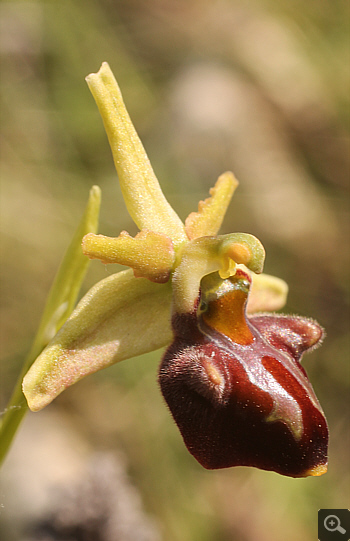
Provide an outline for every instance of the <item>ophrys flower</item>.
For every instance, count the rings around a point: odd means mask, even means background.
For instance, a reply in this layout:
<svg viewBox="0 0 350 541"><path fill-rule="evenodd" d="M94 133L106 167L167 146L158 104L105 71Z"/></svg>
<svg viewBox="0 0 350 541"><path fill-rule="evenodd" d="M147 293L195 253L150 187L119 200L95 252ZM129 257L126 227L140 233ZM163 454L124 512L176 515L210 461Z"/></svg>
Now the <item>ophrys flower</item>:
<svg viewBox="0 0 350 541"><path fill-rule="evenodd" d="M83 253L92 259L96 258L106 263L119 263L132 269L112 275L96 284L79 303L73 313L31 367L23 381L23 391L32 410L36 412L48 404L65 389L85 376L119 361L166 346L173 342L164 357L160 379L164 394L191 452L207 467L222 467L237 464L249 464L291 475L323 474L316 466L325 464L324 444L322 455L311 461L284 468L272 460L202 460L186 440L183 427L176 414L176 401L183 399L171 391L170 379L176 384L178 358L185 358L189 350L196 352L180 378L187 378L192 392L216 411L221 408L224 416L235 426L234 414L225 407L243 393L245 401L258 392L268 394L262 405L254 398L263 425L273 432L272 445L276 445L276 434L287 434L290 442L304 442L308 422L302 415L308 415L307 407L291 391L288 398L282 400L283 390L288 394L292 380L276 376L277 368L261 364L256 354L252 371L244 362L239 366L251 383L249 388L239 377L236 392L228 399L228 382L231 390L233 382L226 381L223 373L231 371L229 357L235 345L267 349L262 357L267 357L280 365L288 364L287 372L300 383L307 403L316 404L311 386L293 372L293 362L297 363L297 355L317 342L323 334L305 320L299 328L293 319L255 320L244 319L248 285L232 293L232 285L253 282L247 308L248 313L278 309L284 305L288 287L282 280L261 274L265 255L264 248L255 236L244 233L217 235L237 183L233 173L227 172L220 176L208 199L199 203L198 211L190 214L184 224L166 200L143 147L125 108L119 88L108 65L104 63L98 73L89 75L87 81L101 113L111 147L124 199L129 213L141 231L133 238L124 230L116 239L90 233L83 238ZM254 418L249 415L239 423L237 446L230 440L229 447L233 455L245 452L247 456L260 452L258 448L251 450L244 442L248 433L254 438ZM202 432L209 415L203 411L203 417L192 420L191 428L195 438L207 437L207 445L212 447L212 456L220 454L217 447L226 443L221 439L210 440L211 435ZM326 442L328 428L322 422L322 437ZM285 452L284 444L275 450L274 456ZM197 390L194 382L199 373L203 375ZM312 339L304 336L306 327L311 329ZM208 356L214 360L211 364L203 359ZM272 333L271 327L281 330ZM286 331L290 340L282 334Z"/></svg>

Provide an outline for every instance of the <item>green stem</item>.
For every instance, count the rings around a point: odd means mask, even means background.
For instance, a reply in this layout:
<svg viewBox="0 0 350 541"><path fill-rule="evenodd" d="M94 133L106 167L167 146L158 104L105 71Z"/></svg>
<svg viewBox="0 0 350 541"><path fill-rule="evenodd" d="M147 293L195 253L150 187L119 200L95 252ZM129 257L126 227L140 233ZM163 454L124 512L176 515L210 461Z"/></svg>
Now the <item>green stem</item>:
<svg viewBox="0 0 350 541"><path fill-rule="evenodd" d="M0 466L5 458L20 424L28 410L29 409L25 398L22 391L22 381L24 376L38 355L40 354L44 347L39 345L38 341L39 337L39 331L31 349L24 363L15 385L14 389L2 418L0 428Z"/></svg>

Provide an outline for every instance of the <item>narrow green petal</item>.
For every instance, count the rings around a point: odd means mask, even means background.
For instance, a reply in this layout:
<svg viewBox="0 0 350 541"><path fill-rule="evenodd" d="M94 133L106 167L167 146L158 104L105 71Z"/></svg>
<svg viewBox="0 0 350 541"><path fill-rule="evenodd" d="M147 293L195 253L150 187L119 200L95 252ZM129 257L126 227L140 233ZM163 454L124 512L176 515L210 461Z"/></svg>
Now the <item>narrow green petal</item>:
<svg viewBox="0 0 350 541"><path fill-rule="evenodd" d="M125 107L119 87L108 64L104 61L98 73L89 75L86 80L97 104L107 133L125 202L130 215L141 230L146 229L165 234L171 238L176 246L187 239L183 223L169 204L163 194L143 146L132 123Z"/></svg>
<svg viewBox="0 0 350 541"><path fill-rule="evenodd" d="M131 270L127 270L104 279L94 286L80 302L75 310L59 332L34 363L23 381L23 390L31 410L38 411L47 405L61 392L85 376L119 361L157 349L170 343L172 338L170 323L171 289L170 284L155 284L144 278L135 278Z"/></svg>
<svg viewBox="0 0 350 541"><path fill-rule="evenodd" d="M252 275L252 285L247 306L247 313L253 313L263 311L275 311L281 309L286 303L288 292L288 286L286 282L279 278L265 274L261 274L259 275Z"/></svg>
<svg viewBox="0 0 350 541"><path fill-rule="evenodd" d="M222 224L226 212L234 192L239 183L231 172L224 172L218 179L214 187L210 191L210 197L204 201L200 201L198 207L198 212L192 212L187 218L185 222L186 232L190 240L205 236L212 236L217 234Z"/></svg>
<svg viewBox="0 0 350 541"><path fill-rule="evenodd" d="M175 253L171 239L166 235L147 230L143 230L134 237L131 237L126 231L122 231L119 237L113 238L102 235L89 234L84 237L82 245L83 249L83 253L91 259L100 259L104 264L113 263L117 263L131 267L134 271L135 277L143 277L158 283L164 283L169 280L171 271L175 262Z"/></svg>

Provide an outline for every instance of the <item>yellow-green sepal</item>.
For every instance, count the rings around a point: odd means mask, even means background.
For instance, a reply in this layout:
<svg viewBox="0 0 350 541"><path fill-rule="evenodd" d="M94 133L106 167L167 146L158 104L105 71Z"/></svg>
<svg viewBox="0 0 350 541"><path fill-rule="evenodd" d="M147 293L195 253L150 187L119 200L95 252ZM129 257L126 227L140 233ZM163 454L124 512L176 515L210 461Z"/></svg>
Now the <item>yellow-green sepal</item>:
<svg viewBox="0 0 350 541"><path fill-rule="evenodd" d="M110 276L96 284L79 303L69 319L37 359L25 377L23 383L23 391L27 399L29 407L32 411L38 411L47 405L64 390L85 376L122 360L160 348L171 342L172 334L170 324L171 288L170 282L163 284L155 284L144 278L135 278L131 269Z"/></svg>
<svg viewBox="0 0 350 541"><path fill-rule="evenodd" d="M167 201L161 189L147 155L125 107L120 89L107 62L104 62L99 71L86 77L87 82L101 114L111 148L123 196L129 213L140 230L146 229L152 231L165 234L171 238L175 247L185 241L187 237L183 223Z"/></svg>

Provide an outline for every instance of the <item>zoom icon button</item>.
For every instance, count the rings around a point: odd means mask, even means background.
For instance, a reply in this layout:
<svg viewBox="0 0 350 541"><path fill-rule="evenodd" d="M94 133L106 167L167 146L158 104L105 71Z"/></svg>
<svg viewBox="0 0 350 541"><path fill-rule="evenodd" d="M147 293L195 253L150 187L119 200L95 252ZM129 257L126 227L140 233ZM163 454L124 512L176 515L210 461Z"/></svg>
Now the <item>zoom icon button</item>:
<svg viewBox="0 0 350 541"><path fill-rule="evenodd" d="M319 541L349 541L350 537L350 511L347 509L320 509L318 513L318 537Z"/></svg>

